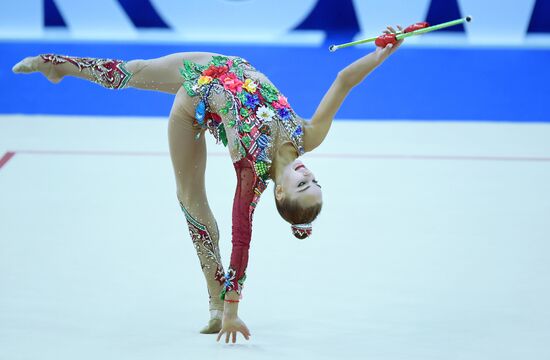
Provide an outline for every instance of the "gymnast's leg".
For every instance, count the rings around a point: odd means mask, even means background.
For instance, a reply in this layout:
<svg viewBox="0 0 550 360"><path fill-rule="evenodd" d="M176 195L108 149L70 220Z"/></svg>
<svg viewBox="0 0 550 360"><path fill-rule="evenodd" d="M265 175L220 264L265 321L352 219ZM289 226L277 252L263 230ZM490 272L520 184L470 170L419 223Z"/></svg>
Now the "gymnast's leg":
<svg viewBox="0 0 550 360"><path fill-rule="evenodd" d="M119 89L130 87L141 89L158 91L175 94L181 86L181 77L179 69L183 64L183 60L187 58L193 59L200 59L207 56L207 53L177 53L159 58L147 60L133 60L126 62L121 60L88 58L48 54L25 58L13 67L13 73L26 73L41 72L51 83L58 83L66 76L72 76L91 81L110 89Z"/></svg>
<svg viewBox="0 0 550 360"><path fill-rule="evenodd" d="M168 130L170 153L176 178L177 196L182 210L187 222L189 230L208 288L211 318L207 326L200 333L218 333L221 328L221 319L223 312L223 301L220 296L224 281L224 272L218 246L219 234L217 224L208 203L205 187L206 147L204 136L194 139L199 130L193 127L193 119L188 113L185 107L189 105L191 100L184 91L179 91L176 96L170 115Z"/></svg>

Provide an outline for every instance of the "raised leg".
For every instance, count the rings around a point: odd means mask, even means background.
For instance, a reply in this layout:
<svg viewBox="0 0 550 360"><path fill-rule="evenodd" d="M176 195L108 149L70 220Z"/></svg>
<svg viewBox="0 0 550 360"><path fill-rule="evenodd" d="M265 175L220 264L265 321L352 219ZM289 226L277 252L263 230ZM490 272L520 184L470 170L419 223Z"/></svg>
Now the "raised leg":
<svg viewBox="0 0 550 360"><path fill-rule="evenodd" d="M184 91L180 91L177 95L170 115L168 131L170 152L176 179L177 191L177 196L186 219L191 237L207 284L211 317L209 324L200 332L205 333L217 333L221 328L221 317L223 313L223 302L219 296L223 287L224 273L218 246L219 236L217 224L209 206L205 188L206 144L203 136L196 140L197 129L193 127L193 118L189 116L185 108L191 100Z"/></svg>
<svg viewBox="0 0 550 360"><path fill-rule="evenodd" d="M66 76L71 76L95 82L104 87L111 89L119 89L130 87L141 89L158 91L175 94L181 86L181 76L178 69L182 66L185 53L178 53L155 59L145 60L133 60L126 62L121 60L111 59L86 58L51 54L46 54L25 58L14 66L12 70L16 73L27 73L41 72L51 83L58 83Z"/></svg>

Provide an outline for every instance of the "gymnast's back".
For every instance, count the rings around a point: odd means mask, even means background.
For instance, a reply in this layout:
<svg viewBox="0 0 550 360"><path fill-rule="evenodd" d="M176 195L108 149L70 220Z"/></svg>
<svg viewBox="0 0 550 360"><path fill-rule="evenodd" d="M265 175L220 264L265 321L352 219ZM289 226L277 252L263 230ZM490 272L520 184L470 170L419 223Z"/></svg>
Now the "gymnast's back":
<svg viewBox="0 0 550 360"><path fill-rule="evenodd" d="M179 70L179 69L183 67L184 61L189 61L198 65L205 66L209 65L215 57L223 57L231 59L242 59L241 57L208 52L182 52L180 53L176 53L152 60L162 62L162 66L163 66L172 70L176 76L181 76ZM247 70L247 77L263 82L267 82L273 85L269 79L262 73L254 68Z"/></svg>
<svg viewBox="0 0 550 360"><path fill-rule="evenodd" d="M302 121L293 110L284 96L265 76L244 59L240 57L219 55L212 53L183 53L174 57L175 64L179 64L179 72L183 82L177 96L183 100L188 116L193 118L194 126L207 130L220 142L229 148L234 163L247 155L253 163L262 162L258 176L266 181L273 154L273 147L277 148L282 141L290 141L299 155L304 154Z"/></svg>

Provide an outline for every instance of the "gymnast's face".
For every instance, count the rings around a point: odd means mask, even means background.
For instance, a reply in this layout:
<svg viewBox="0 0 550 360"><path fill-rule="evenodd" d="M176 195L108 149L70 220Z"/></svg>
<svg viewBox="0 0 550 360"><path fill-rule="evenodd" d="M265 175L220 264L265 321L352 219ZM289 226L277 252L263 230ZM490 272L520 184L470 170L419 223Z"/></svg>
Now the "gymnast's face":
<svg viewBox="0 0 550 360"><path fill-rule="evenodd" d="M281 200L285 198L292 201L297 201L306 206L311 206L322 202L322 193L321 188L314 175L300 160L297 159L284 168L280 181L276 188L276 196L277 200Z"/></svg>

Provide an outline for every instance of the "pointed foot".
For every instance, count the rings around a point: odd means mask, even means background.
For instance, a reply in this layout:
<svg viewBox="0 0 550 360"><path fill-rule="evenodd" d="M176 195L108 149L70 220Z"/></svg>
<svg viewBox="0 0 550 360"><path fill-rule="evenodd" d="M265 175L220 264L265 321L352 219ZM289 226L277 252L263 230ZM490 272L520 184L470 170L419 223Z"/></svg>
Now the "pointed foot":
<svg viewBox="0 0 550 360"><path fill-rule="evenodd" d="M34 61L35 57L27 57L19 62L13 66L12 71L15 73L31 73L37 71L37 68Z"/></svg>
<svg viewBox="0 0 550 360"><path fill-rule="evenodd" d="M44 64L38 55L33 57L28 57L22 60L13 66L12 71L17 74L28 74L36 72L40 72L51 82L55 84L59 83L62 79L62 76L60 76L52 64Z"/></svg>

